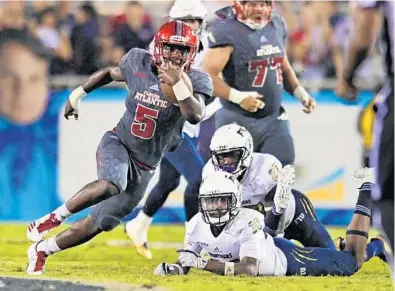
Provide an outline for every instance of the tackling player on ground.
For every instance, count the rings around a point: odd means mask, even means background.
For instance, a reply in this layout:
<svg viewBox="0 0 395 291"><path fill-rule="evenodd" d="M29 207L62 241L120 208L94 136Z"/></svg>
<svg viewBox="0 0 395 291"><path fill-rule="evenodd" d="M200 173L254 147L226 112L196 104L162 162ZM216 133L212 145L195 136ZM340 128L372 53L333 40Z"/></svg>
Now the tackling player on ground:
<svg viewBox="0 0 395 291"><path fill-rule="evenodd" d="M280 160L269 154L254 153L252 137L245 128L235 124L230 124L217 129L211 141L210 147L212 156L205 166L202 174L204 179L214 171L223 171L231 173L236 177L243 187L242 202L242 207L254 209L265 215L265 224L264 231L273 237L280 236L298 241L306 247L321 247L335 250L336 246L328 231L320 222L315 214L315 210L309 198L300 191L293 189L295 178L295 171L292 165L281 166ZM374 256L381 256L384 251L384 242L372 238L372 242L367 245L366 260L370 259Z"/></svg>
<svg viewBox="0 0 395 291"><path fill-rule="evenodd" d="M40 275L44 272L45 263L48 256L66 249L85 243L103 231L110 231L118 225L123 217L132 211L144 195L147 186L164 152L174 150L182 139L182 128L186 120L193 124L197 123L204 117L204 99L212 96L212 84L208 75L190 67L194 60L199 44L196 36L188 25L180 21L172 21L161 26L155 36L155 48L153 56L147 51L139 49L132 49L123 57L118 66L101 69L90 77L88 81L72 92L66 104L64 114L67 119L71 116L78 118L81 99L90 92L113 81L127 82L128 95L125 101L126 109L117 126L111 131L105 133L97 149L97 169L98 179L86 185L68 201L51 213L31 223L27 231L27 237L34 242L28 249L29 263L27 269L28 274ZM44 236L52 229L58 226L69 216L94 205L90 215L75 223L69 228L53 237L43 240ZM161 90L172 87L178 106L174 105ZM184 71L188 72L193 89L188 87Z"/></svg>
<svg viewBox="0 0 395 291"><path fill-rule="evenodd" d="M284 238L272 238L263 231L264 226L262 214L254 210L241 208L242 187L235 177L227 172L219 171L213 173L204 179L200 189L199 198L200 212L188 223L187 232L184 243L184 249L178 250L179 256L176 264L160 263L153 273L157 275L186 275L192 267L221 275L231 276L244 274L250 276L320 276L325 275L350 276L361 268L365 260L365 252L369 229L372 203L371 192L373 177L371 169L363 169L355 173L355 177L359 179L359 196L353 216L347 230L346 243L346 251L338 251L325 248L300 247ZM207 260L200 256L201 251L204 251L211 257Z"/></svg>
<svg viewBox="0 0 395 291"><path fill-rule="evenodd" d="M213 79L214 95L220 97L223 108L216 113L216 128L232 123L236 123L245 127L251 134L254 140L254 151L271 154L278 158L283 165L292 164L295 157L293 140L290 133L290 125L281 102L284 89L298 99L304 107L304 112L309 113L313 111L316 105L314 100L300 84L286 56L285 45L287 31L284 21L279 15L272 13L273 1L241 1L236 0L233 5L220 10L216 13L221 19L211 24L208 35L209 49L205 55L203 67Z"/></svg>

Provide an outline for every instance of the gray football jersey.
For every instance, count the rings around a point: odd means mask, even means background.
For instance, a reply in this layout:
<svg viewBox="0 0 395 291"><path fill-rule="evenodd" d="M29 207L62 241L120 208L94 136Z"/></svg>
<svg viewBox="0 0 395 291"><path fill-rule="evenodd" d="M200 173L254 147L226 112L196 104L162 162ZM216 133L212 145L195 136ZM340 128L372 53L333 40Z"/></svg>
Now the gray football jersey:
<svg viewBox="0 0 395 291"><path fill-rule="evenodd" d="M224 81L232 87L241 91L256 91L263 95L263 100L266 105L263 109L259 110L255 113L251 113L244 110L238 105L222 99L221 101L224 107L248 116L255 117L260 117L274 114L278 114L281 103L283 88L281 64L284 58L285 40L287 36L287 30L283 19L277 14L272 14L272 20L263 28L259 30L254 30L242 23L236 20L234 14L228 9L223 9L225 13L219 12L224 18L216 21L210 26L208 35L209 47L213 48L227 46L234 46L234 51L222 72Z"/></svg>
<svg viewBox="0 0 395 291"><path fill-rule="evenodd" d="M154 73L153 68L152 55L147 51L142 49L134 48L129 51L122 59L119 65L127 83L128 89L128 93L125 104L127 109L115 129L116 133L121 141L135 159L151 167L156 167L165 151L172 151L178 146L182 139L182 130L185 120L181 113L180 108L169 101L161 90L158 76ZM207 74L195 69L188 71L188 75L193 85L194 93L201 93L207 98L211 97L213 90L211 78Z"/></svg>

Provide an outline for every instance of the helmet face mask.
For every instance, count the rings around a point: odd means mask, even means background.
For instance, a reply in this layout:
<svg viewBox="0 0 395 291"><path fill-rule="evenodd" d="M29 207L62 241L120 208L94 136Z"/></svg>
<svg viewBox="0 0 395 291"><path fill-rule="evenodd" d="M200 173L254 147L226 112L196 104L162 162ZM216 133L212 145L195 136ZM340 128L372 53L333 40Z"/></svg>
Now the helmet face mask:
<svg viewBox="0 0 395 291"><path fill-rule="evenodd" d="M204 179L200 187L198 201L199 209L202 214L203 221L214 226L223 226L236 217L241 206L241 186L240 184L233 175L222 171L214 171L211 175Z"/></svg>
<svg viewBox="0 0 395 291"><path fill-rule="evenodd" d="M223 225L230 220L230 214L232 206L234 207L234 203L235 199L231 196L235 196L231 193L221 193L220 195L216 196L200 197L199 200L200 207L203 214L203 220L207 223L212 225L219 226Z"/></svg>
<svg viewBox="0 0 395 291"><path fill-rule="evenodd" d="M233 174L234 174L239 170L241 169L240 164L245 152L245 149L239 148L236 149L223 151L216 151L212 153L213 157L215 160L215 162L220 170Z"/></svg>
<svg viewBox="0 0 395 291"><path fill-rule="evenodd" d="M163 47L163 53L162 51L163 56L164 66L166 66L170 61L174 67L182 67L186 62L190 53L190 48L191 47L172 44L164 44Z"/></svg>

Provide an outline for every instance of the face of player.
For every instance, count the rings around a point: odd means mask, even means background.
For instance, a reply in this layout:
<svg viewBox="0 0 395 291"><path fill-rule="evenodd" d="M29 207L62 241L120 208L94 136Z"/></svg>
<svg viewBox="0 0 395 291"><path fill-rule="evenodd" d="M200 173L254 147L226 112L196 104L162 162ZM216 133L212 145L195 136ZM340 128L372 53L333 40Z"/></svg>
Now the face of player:
<svg viewBox="0 0 395 291"><path fill-rule="evenodd" d="M221 224L221 222L226 222L229 218L220 220L227 215L230 209L230 203L231 195L226 195L222 196L212 197L207 197L201 198L201 202L202 210L206 212L206 213L210 218L210 223L215 224Z"/></svg>
<svg viewBox="0 0 395 291"><path fill-rule="evenodd" d="M234 150L236 151L232 151L219 154L215 154L220 168L224 171L230 173L234 173L237 169L238 164L242 155L242 151L240 150Z"/></svg>
<svg viewBox="0 0 395 291"><path fill-rule="evenodd" d="M47 104L48 94L48 65L46 61L40 58L35 55L22 45L15 43L10 43L5 45L0 52L0 114L18 124L29 124L40 118L44 112Z"/></svg>
<svg viewBox="0 0 395 291"><path fill-rule="evenodd" d="M163 57L165 62L171 62L173 66L181 68L187 60L188 57L190 52L190 47L178 45L169 44L165 44L163 47Z"/></svg>
<svg viewBox="0 0 395 291"><path fill-rule="evenodd" d="M268 20L271 10L271 1L245 1L244 6L244 12L247 18L248 19L255 23L259 24L264 23Z"/></svg>

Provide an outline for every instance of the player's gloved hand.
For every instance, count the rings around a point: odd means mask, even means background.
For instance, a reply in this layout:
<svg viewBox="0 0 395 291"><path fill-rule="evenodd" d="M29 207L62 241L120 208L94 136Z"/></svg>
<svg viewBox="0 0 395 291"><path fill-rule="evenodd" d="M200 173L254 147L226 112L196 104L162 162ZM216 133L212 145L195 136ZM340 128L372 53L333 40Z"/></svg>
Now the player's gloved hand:
<svg viewBox="0 0 395 291"><path fill-rule="evenodd" d="M265 104L262 100L260 100L263 96L257 92L253 91L239 91L233 88L231 88L229 96L229 101L238 104L245 110L251 112L255 112L259 109L260 109L264 108Z"/></svg>
<svg viewBox="0 0 395 291"><path fill-rule="evenodd" d="M198 254L194 252L189 250L181 249L182 250L177 250L177 253L179 253L179 258L178 260L182 267L188 267L200 269L204 269L207 263L207 260L205 260Z"/></svg>
<svg viewBox="0 0 395 291"><path fill-rule="evenodd" d="M172 62L168 62L167 66L159 68L158 71L158 76L160 80L161 83L171 86L174 86L181 79L181 75L183 70L183 67L177 67L172 64Z"/></svg>
<svg viewBox="0 0 395 291"><path fill-rule="evenodd" d="M176 264L169 264L162 262L156 267L153 273L153 274L157 276L176 275L184 275L183 269L178 265Z"/></svg>
<svg viewBox="0 0 395 291"><path fill-rule="evenodd" d="M65 105L65 109L64 116L68 120L70 116L74 116L75 120L78 120L78 116L81 102L81 99L87 95L87 94L81 86L73 90L68 99Z"/></svg>

